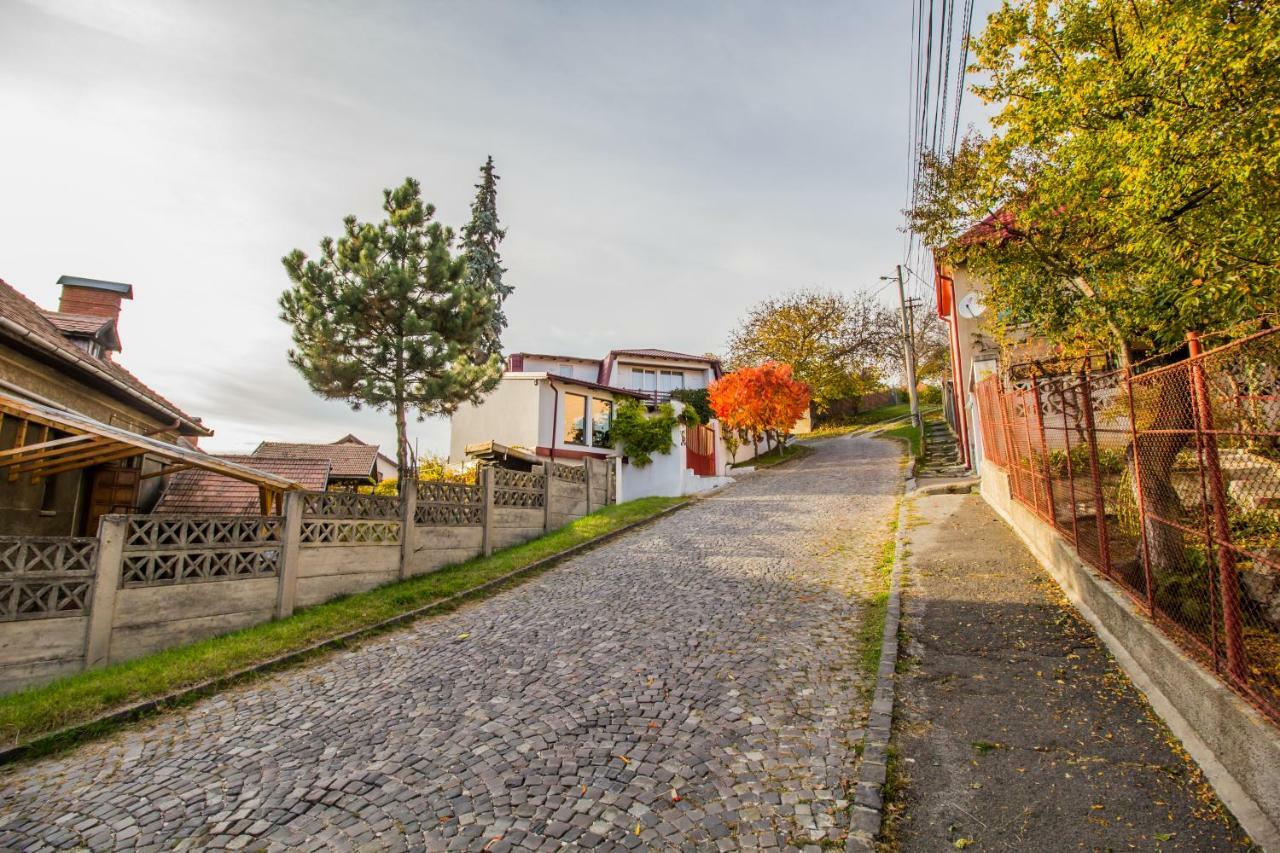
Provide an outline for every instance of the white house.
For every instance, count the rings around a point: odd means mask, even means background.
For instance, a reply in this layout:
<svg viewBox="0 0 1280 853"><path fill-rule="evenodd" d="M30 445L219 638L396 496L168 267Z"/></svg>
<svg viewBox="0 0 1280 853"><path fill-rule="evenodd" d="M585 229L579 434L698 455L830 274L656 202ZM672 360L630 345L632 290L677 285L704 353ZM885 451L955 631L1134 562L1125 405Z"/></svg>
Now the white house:
<svg viewBox="0 0 1280 853"><path fill-rule="evenodd" d="M532 452L539 457L569 464L589 456L607 458L620 456L609 436L618 400L636 398L652 406L670 400L672 390L705 388L723 373L719 359L656 349L612 350L603 360L523 352L511 354L500 385L477 406L462 406L451 418L450 462L466 462L468 450L491 442ZM655 459L653 470L621 476L621 484L645 482L644 492L681 494L700 485L696 478L714 478L725 473L729 463L720 440L717 423L681 431L670 458ZM669 472L657 481L659 471Z"/></svg>

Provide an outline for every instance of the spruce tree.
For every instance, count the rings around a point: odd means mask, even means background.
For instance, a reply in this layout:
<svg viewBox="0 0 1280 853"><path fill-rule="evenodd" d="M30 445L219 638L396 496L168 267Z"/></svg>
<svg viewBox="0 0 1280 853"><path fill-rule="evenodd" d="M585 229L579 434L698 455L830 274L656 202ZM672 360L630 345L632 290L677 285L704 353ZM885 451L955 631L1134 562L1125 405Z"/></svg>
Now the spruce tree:
<svg viewBox="0 0 1280 853"><path fill-rule="evenodd" d="M462 230L462 246L468 284L478 292L491 293L496 300L496 306L492 314L493 323L482 344L481 350L485 355L501 353L500 335L506 326L506 319L501 305L514 289L503 282L504 269L498 248L505 235L505 230L500 227L497 209L497 182L500 178L495 172L493 159L490 155L481 170L481 182L475 185L477 192L471 207L471 219Z"/></svg>
<svg viewBox="0 0 1280 853"><path fill-rule="evenodd" d="M293 284L280 298L281 318L292 325L294 346L287 355L315 392L327 398L346 400L355 410L365 406L394 413L400 482L415 482L409 468L406 420L411 409L421 421L428 415L448 415L464 402L477 402L498 384L502 371L495 330L502 329L501 298L488 280L469 274L466 259L453 253L454 232L434 219L435 206L423 203L419 183L410 177L399 188L384 190L384 220L376 223L359 222L354 215L345 218L342 237L322 239L320 257L313 259L296 249L281 260Z"/></svg>

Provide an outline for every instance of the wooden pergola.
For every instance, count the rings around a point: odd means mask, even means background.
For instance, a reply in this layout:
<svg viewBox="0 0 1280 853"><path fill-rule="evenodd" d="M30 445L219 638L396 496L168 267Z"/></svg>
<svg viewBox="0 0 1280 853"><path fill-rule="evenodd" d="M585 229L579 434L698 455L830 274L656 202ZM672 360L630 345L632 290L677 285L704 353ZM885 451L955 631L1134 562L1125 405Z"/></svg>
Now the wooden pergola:
<svg viewBox="0 0 1280 853"><path fill-rule="evenodd" d="M145 479L192 468L199 468L258 486L261 510L264 515L280 511L284 492L300 489L300 485L283 477L211 456L195 449L173 444L107 424L73 411L48 405L0 390L0 427L7 418L17 421L14 447L0 450L0 477L6 470L9 483L28 476L32 482L64 472L142 456L157 458L165 463L160 470L144 474ZM51 432L65 433L60 437L50 439Z"/></svg>

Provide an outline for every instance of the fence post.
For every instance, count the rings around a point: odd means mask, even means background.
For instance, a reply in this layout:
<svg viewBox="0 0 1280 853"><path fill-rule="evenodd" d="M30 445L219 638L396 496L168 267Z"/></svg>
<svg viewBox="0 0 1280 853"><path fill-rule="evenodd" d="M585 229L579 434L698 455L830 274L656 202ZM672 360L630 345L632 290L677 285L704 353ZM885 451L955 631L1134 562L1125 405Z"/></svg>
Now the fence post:
<svg viewBox="0 0 1280 853"><path fill-rule="evenodd" d="M1132 367L1125 365L1125 386L1127 391L1131 430L1131 442L1133 453L1134 489L1136 493L1136 505L1141 544L1145 586L1148 606L1149 616L1154 619L1154 603L1153 578L1148 541L1144 491L1141 476L1140 436L1137 426Z"/></svg>
<svg viewBox="0 0 1280 853"><path fill-rule="evenodd" d="M116 599L122 574L123 550L128 521L127 515L104 515L99 522L98 545L95 560L95 573L91 604L87 622L85 658L85 669L100 666L109 662Z"/></svg>
<svg viewBox="0 0 1280 853"><path fill-rule="evenodd" d="M1093 413L1093 404L1091 383L1087 369L1081 372L1082 389L1084 393L1083 409L1086 429L1086 442L1089 452L1090 475L1093 482L1095 513L1095 520L1099 542L1099 560L1103 572L1110 577L1113 573L1110 555L1105 500L1103 493L1097 450L1097 441L1096 428Z"/></svg>
<svg viewBox="0 0 1280 853"><path fill-rule="evenodd" d="M490 465L484 465L480 471L480 481L482 489L482 555L488 557L492 552L492 534L494 518L494 499L495 495L494 482L494 468Z"/></svg>
<svg viewBox="0 0 1280 853"><path fill-rule="evenodd" d="M284 618L291 615L295 606L300 555L300 542L302 522L305 510L305 493L301 491L290 491L285 494L283 509L283 525L275 618Z"/></svg>
<svg viewBox="0 0 1280 853"><path fill-rule="evenodd" d="M554 467L555 463L549 459L543 461L544 485L544 533L551 531L551 522L553 491L552 487Z"/></svg>
<svg viewBox="0 0 1280 853"><path fill-rule="evenodd" d="M614 464L612 458L606 458L604 461L605 483L605 500L604 502L606 506L617 502L612 500L613 488Z"/></svg>
<svg viewBox="0 0 1280 853"><path fill-rule="evenodd" d="M590 457L584 457L584 479L586 496L585 511L585 515L590 515L592 511L592 467L593 459Z"/></svg>
<svg viewBox="0 0 1280 853"><path fill-rule="evenodd" d="M1079 552L1080 544L1078 526L1078 503L1074 480L1074 467L1072 458L1071 431L1067 416L1066 393L1064 382L1060 378L1059 385L1062 397L1062 426L1068 486L1069 486L1070 516L1072 535L1072 545ZM1077 387L1075 395L1075 399L1079 404L1081 388ZM1086 405L1090 402L1086 396Z"/></svg>
<svg viewBox="0 0 1280 853"><path fill-rule="evenodd" d="M417 532L416 524L417 482L416 476L408 489L404 489L402 480L400 486L400 496L401 540L400 561L398 577L403 579L409 576L409 565L415 552Z"/></svg>
<svg viewBox="0 0 1280 853"><path fill-rule="evenodd" d="M1040 439L1043 462L1042 467L1045 487L1046 509L1051 526L1057 528L1057 520L1054 502L1051 473L1049 463L1049 453L1043 417L1042 401L1039 383L1039 377L1033 377L1033 401L1035 406L1037 426Z"/></svg>
<svg viewBox="0 0 1280 853"><path fill-rule="evenodd" d="M1197 436L1203 450L1213 504L1213 512L1216 537L1215 549L1218 559L1220 593L1222 600L1224 641L1229 675L1240 684L1247 684L1239 602L1239 586L1235 556L1231 546L1230 526L1226 505L1226 498L1208 392L1201 361L1202 352L1198 334L1190 331L1187 335L1189 345L1195 421Z"/></svg>

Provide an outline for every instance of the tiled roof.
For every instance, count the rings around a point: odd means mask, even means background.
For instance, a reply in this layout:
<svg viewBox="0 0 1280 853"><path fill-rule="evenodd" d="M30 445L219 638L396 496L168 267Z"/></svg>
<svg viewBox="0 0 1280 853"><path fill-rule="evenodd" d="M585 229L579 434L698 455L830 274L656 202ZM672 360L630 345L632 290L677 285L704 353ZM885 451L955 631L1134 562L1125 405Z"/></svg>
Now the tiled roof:
<svg viewBox="0 0 1280 853"><path fill-rule="evenodd" d="M368 443L360 439L353 434L350 433L331 443L335 445L348 444L368 446ZM394 467L397 463L385 454L379 451L377 457L387 464Z"/></svg>
<svg viewBox="0 0 1280 853"><path fill-rule="evenodd" d="M374 473L379 449L377 445L355 444L322 444L271 442L264 441L254 450L253 457L272 457L299 460L323 460L331 464L330 477L337 479L363 479L371 477Z"/></svg>
<svg viewBox="0 0 1280 853"><path fill-rule="evenodd" d="M137 400L152 408L158 407L197 425L199 420L184 412L171 402L143 383L131 373L112 360L94 357L68 341L40 307L0 278L0 316L20 326L34 338L59 355L73 369L78 368L91 375L97 370L109 374L128 389ZM211 430L201 427L202 434L211 435Z"/></svg>
<svg viewBox="0 0 1280 853"><path fill-rule="evenodd" d="M153 512L216 515L260 514L260 500L257 485L232 479L207 470L190 469L173 475ZM305 489L321 491L328 487L329 465L325 460L286 459L244 455L217 455L218 459L248 466L295 481Z"/></svg>
<svg viewBox="0 0 1280 853"><path fill-rule="evenodd" d="M986 242L990 240L1000 240L1017 235L1015 215L1008 208L1002 207L994 213L989 215L969 228L952 242L951 246L960 246L971 245Z"/></svg>
<svg viewBox="0 0 1280 853"><path fill-rule="evenodd" d="M113 322L110 318L92 315L62 313L51 311L42 310L42 314L58 329L62 332L75 334L96 335Z"/></svg>
<svg viewBox="0 0 1280 853"><path fill-rule="evenodd" d="M653 393L640 390L622 388L572 377L559 376L554 374L546 374L547 378L557 383L566 384L604 391L619 395L630 396L643 399L650 397Z"/></svg>

